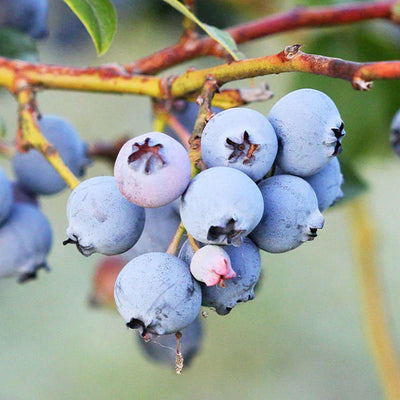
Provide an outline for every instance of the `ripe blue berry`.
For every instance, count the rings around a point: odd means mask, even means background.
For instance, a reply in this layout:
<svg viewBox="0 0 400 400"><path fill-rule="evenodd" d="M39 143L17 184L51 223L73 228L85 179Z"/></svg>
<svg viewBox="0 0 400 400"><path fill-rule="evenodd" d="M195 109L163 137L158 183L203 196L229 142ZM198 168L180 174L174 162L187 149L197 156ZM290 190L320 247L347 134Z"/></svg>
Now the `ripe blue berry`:
<svg viewBox="0 0 400 400"><path fill-rule="evenodd" d="M171 366L175 366L176 354L176 337L174 333L169 335L163 335L148 341L137 335L139 346L143 351L144 355L148 357L153 361ZM184 359L185 367L189 366L192 361L199 351L202 344L203 334L204 334L200 318L199 316L193 322L181 331L182 335L180 340L181 352Z"/></svg>
<svg viewBox="0 0 400 400"><path fill-rule="evenodd" d="M0 24L4 26L25 32L34 38L37 39L43 38L48 35L47 26L48 0L0 0Z"/></svg>
<svg viewBox="0 0 400 400"><path fill-rule="evenodd" d="M395 115L392 121L390 129L390 141L392 146L396 153L400 156L400 109Z"/></svg>
<svg viewBox="0 0 400 400"><path fill-rule="evenodd" d="M50 250L52 241L52 233L50 225L48 221L41 211L36 207L30 204L22 203L15 203L12 209L11 214L4 224L0 228L0 278L9 277L17 277L19 282L23 282L35 278L38 269L43 268L48 269L46 258Z"/></svg>
<svg viewBox="0 0 400 400"><path fill-rule="evenodd" d="M28 193L46 195L58 193L66 187L66 184L57 172L37 150L32 149L25 153L17 153L13 160L13 166L19 186ZM65 163L75 175L81 176L90 161L85 153L85 145L73 126L63 119L56 116L48 115L42 117L39 121L39 126L43 134L46 138L56 149Z"/></svg>
<svg viewBox="0 0 400 400"><path fill-rule="evenodd" d="M244 238L242 245L238 247L230 246L224 246L223 248L230 257L232 268L236 273L236 277L225 281L225 287L215 286L208 286L204 283L200 283L202 294L202 305L215 308L216 312L220 315L227 315L239 302L246 302L254 299L254 289L260 277L261 269L261 258L257 246L248 238ZM185 263L190 264L194 253L190 245L189 241L185 241L180 251L179 256Z"/></svg>
<svg viewBox="0 0 400 400"><path fill-rule="evenodd" d="M125 143L121 149L115 162L114 173L119 190L129 201L140 206L148 208L160 207L173 201L181 195L189 183L191 171L189 156L183 146L178 142L165 134L157 132L151 132L132 139Z"/></svg>
<svg viewBox="0 0 400 400"><path fill-rule="evenodd" d="M154 252L141 255L129 262L120 273L115 284L115 299L118 310L128 326L133 329L138 329L142 336L171 334L181 330L193 322L200 311L201 301L201 291L198 283L194 281L186 264L177 257L164 253Z"/></svg>
<svg viewBox="0 0 400 400"><path fill-rule="evenodd" d="M145 222L143 231L137 243L130 249L126 252L122 254L122 257L128 261L142 254L152 252L161 252L166 251L179 225L180 221L179 215L176 210L174 202L162 207L156 208L145 208Z"/></svg>
<svg viewBox="0 0 400 400"><path fill-rule="evenodd" d="M15 203L28 203L37 206L39 205L39 203L36 195L25 191L19 186L17 182L13 182L12 185L13 195L13 199Z"/></svg>
<svg viewBox="0 0 400 400"><path fill-rule="evenodd" d="M288 175L278 175L265 179L258 184L264 200L264 213L260 222L250 235L250 237L260 249L273 253L278 253L292 250L307 241L312 240L317 236L317 229L321 229L324 223L324 219L318 208L318 200L311 186L303 179L296 176Z"/></svg>
<svg viewBox="0 0 400 400"><path fill-rule="evenodd" d="M144 209L129 202L120 193L116 185L114 177L108 176L99 176L85 181L80 184L72 191L67 204L67 216L69 223L67 230L68 239L63 244L71 243L76 245L79 251L85 256L89 256L95 252L107 255L120 254L132 247L138 240L143 230L145 218Z"/></svg>
<svg viewBox="0 0 400 400"><path fill-rule="evenodd" d="M11 184L2 168L0 168L0 226L10 214L13 201L13 197L12 188Z"/></svg>
<svg viewBox="0 0 400 400"><path fill-rule="evenodd" d="M274 130L268 119L258 112L254 110L245 108L233 108L221 112L214 116L207 124L202 134L201 141L201 147L202 159L208 167L223 166L236 168L250 176L253 180L257 181L264 177L270 169L276 157L278 145L277 138Z"/></svg>
<svg viewBox="0 0 400 400"><path fill-rule="evenodd" d="M343 122L335 104L326 94L314 89L301 89L292 92L281 98L271 109L268 118L274 128L278 138L279 145L277 157L277 165L286 173L304 177L316 174L328 163L330 159L340 153L342 149L341 144L342 139L345 134Z"/></svg>
<svg viewBox="0 0 400 400"><path fill-rule="evenodd" d="M344 196L341 186L343 183L343 176L340 169L340 164L338 159L335 156L321 171L314 175L304 178L313 188L317 197L319 210L322 212L340 200Z"/></svg>
<svg viewBox="0 0 400 400"><path fill-rule="evenodd" d="M198 241L209 244L227 244L240 245L242 238L252 231L260 220L263 212L263 205L262 196L257 186L247 175L236 169L225 167L215 167L206 170L197 175L192 181L181 199L181 219L187 231Z"/></svg>

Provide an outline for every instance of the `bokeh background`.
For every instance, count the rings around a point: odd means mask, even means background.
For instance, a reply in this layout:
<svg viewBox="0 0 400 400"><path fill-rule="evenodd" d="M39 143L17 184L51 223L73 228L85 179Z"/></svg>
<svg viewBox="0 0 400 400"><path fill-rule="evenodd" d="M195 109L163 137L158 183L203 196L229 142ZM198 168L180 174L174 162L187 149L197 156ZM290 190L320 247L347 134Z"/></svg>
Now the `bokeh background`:
<svg viewBox="0 0 400 400"><path fill-rule="evenodd" d="M0 281L0 400L101 399L182 399L205 400L233 399L326 400L348 399L377 400L384 397L364 332L359 278L355 263L350 210L347 203L339 204L327 212L325 226L316 240L286 254L263 254L263 281L254 301L238 305L229 315L222 317L211 311L204 321L205 337L201 352L180 377L170 368L154 364L144 357L137 346L133 332L126 329L122 319L115 311L91 309L87 304L95 264L101 259L96 254L86 259L72 247L62 247L67 223L64 209L69 194L65 193L41 200L42 209L51 221L54 232L54 242L49 262L53 270L49 273L41 271L38 280L22 285L10 280ZM400 105L400 85L398 81L376 82L371 92L355 92L349 83L328 78L293 73L255 79L257 84L267 82L275 95L274 99L253 106L266 115L276 100L291 90L305 86L325 91L336 103L346 124L343 158L369 187L364 194L376 238L380 278L390 327L399 354L400 346L400 258L398 254L400 234L400 161L389 146L389 122ZM83 28L60 0L50 0L50 37L37 45L41 62L80 66L130 62L176 42L181 32L180 16L159 0L138 1L117 1L120 25L114 44L106 55L99 58ZM47 91L37 95L41 113L57 114L68 119L88 142L116 138L123 134L136 135L152 130L150 100L141 97ZM241 50L249 57L277 53L289 44L304 43L304 51L359 61L369 61L400 58L400 28L386 22L375 21L337 28L306 29L274 36L241 46ZM334 4L320 1L199 0L200 16L204 21L221 27L302 5ZM0 114L7 127L6 141L12 142L16 127L16 102L5 92L0 94ZM190 66L202 67L219 63L211 58L191 61L168 72L183 71ZM97 161L88 171L88 177L113 173L109 165ZM8 161L1 157L0 163L12 177ZM250 81L242 81L239 86L250 87Z"/></svg>

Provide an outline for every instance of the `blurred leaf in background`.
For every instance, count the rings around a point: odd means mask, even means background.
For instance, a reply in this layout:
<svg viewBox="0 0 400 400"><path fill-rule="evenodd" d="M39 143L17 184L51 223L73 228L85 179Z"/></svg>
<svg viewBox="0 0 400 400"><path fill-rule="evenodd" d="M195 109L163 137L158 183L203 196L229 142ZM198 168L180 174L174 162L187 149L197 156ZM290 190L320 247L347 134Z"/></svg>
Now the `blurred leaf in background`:
<svg viewBox="0 0 400 400"><path fill-rule="evenodd" d="M345 123L346 136L344 150L347 159L355 160L366 156L384 156L392 152L389 141L390 123L395 113L400 107L400 81L376 81L372 90L365 92L353 90L348 82L309 74L293 74L293 88L312 87L328 94L335 102ZM358 62L400 59L400 28L377 22L371 22L340 28L312 31L303 48L305 52L341 58Z"/></svg>
<svg viewBox="0 0 400 400"><path fill-rule="evenodd" d="M27 34L11 29L0 29L0 56L18 59L26 61L35 62L38 60L38 54L36 45L34 40Z"/></svg>

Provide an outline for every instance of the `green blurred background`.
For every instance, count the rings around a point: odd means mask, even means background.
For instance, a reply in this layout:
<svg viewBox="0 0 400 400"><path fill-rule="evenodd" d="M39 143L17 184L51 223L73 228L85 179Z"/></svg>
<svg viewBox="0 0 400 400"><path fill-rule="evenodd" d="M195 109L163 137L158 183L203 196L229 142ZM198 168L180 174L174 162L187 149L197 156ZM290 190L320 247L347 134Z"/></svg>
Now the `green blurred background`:
<svg viewBox="0 0 400 400"><path fill-rule="evenodd" d="M116 312L90 309L87 304L94 267L100 257L83 258L74 248L61 246L67 224L64 210L68 195L67 191L60 195L42 199L41 204L54 229L54 243L50 258L52 273L40 272L38 280L21 286L9 279L0 283L0 400L101 399L231 399L326 400L349 399L377 400L384 398L364 334L358 278L353 255L349 209L345 203L326 213L326 223L317 240L286 254L263 254L263 282L255 300L238 306L227 316L222 317L211 311L204 323L206 334L201 353L179 377L172 368L156 365L145 359L137 348L133 332L126 329L121 318ZM391 118L400 106L400 85L398 81L376 82L371 92L356 92L347 82L302 74L284 74L256 79L256 84L267 81L276 98L253 107L266 114L277 99L295 88L312 87L328 93L337 104L346 125L343 155L369 184L369 190L365 195L377 240L381 284L384 291L387 315L398 350L400 346L400 320L397 308L400 304L400 279L399 262L400 214L398 203L400 196L400 161L391 150L388 139ZM120 29L110 50L104 57L98 58L90 39L79 35L79 25L64 13L62 1L52 0L51 4L50 37L38 45L41 62L83 66L114 62L127 63L176 42L180 34L180 17L158 1L136 1L136 8L120 6ZM88 142L119 137L123 133L137 135L152 129L149 99L141 97L47 91L37 95L41 112L59 114L73 123ZM400 58L400 28L377 21L337 28L307 29L275 36L241 46L241 50L249 57L277 53L289 44L304 43L304 51L359 61L369 61ZM307 3L298 1L277 2L250 0L241 9L239 1L199 0L202 20L221 27ZM12 141L16 127L16 103L6 92L0 96L0 113L8 126L6 140ZM179 72L190 66L202 67L219 63L211 58L193 61L173 70ZM112 172L108 165L98 162L89 169L88 177ZM0 164L11 174L8 162L0 158ZM250 81L242 81L239 86L249 87ZM322 5L321 1L308 1L314 5Z"/></svg>

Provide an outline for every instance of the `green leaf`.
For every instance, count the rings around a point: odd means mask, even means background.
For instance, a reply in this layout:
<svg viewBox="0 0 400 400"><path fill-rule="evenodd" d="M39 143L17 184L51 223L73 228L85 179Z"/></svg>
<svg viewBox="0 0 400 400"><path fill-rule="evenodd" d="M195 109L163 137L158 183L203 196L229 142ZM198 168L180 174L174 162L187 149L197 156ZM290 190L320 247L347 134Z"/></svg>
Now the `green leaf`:
<svg viewBox="0 0 400 400"><path fill-rule="evenodd" d="M98 54L101 55L107 51L113 41L117 27L117 15L114 7L110 0L64 0L72 10L79 18L86 28L92 39L96 47Z"/></svg>
<svg viewBox="0 0 400 400"><path fill-rule="evenodd" d="M213 26L208 25L202 22L192 13L178 0L163 0L174 8L186 17L193 21L211 37L216 41L236 60L240 60L245 58L244 54L239 51L236 43L232 37L228 32L221 30Z"/></svg>
<svg viewBox="0 0 400 400"><path fill-rule="evenodd" d="M341 158L340 160L341 171L344 177L344 182L341 188L344 193L344 197L340 202L350 200L359 195L365 193L368 189L368 185L366 182L355 169L353 164L348 161Z"/></svg>
<svg viewBox="0 0 400 400"><path fill-rule="evenodd" d="M35 42L30 36L21 32L15 30L9 29L0 29L0 56L9 58L22 60L32 62L38 62L38 54Z"/></svg>
<svg viewBox="0 0 400 400"><path fill-rule="evenodd" d="M4 117L0 115L0 138L4 138L6 136L7 132L7 126Z"/></svg>

